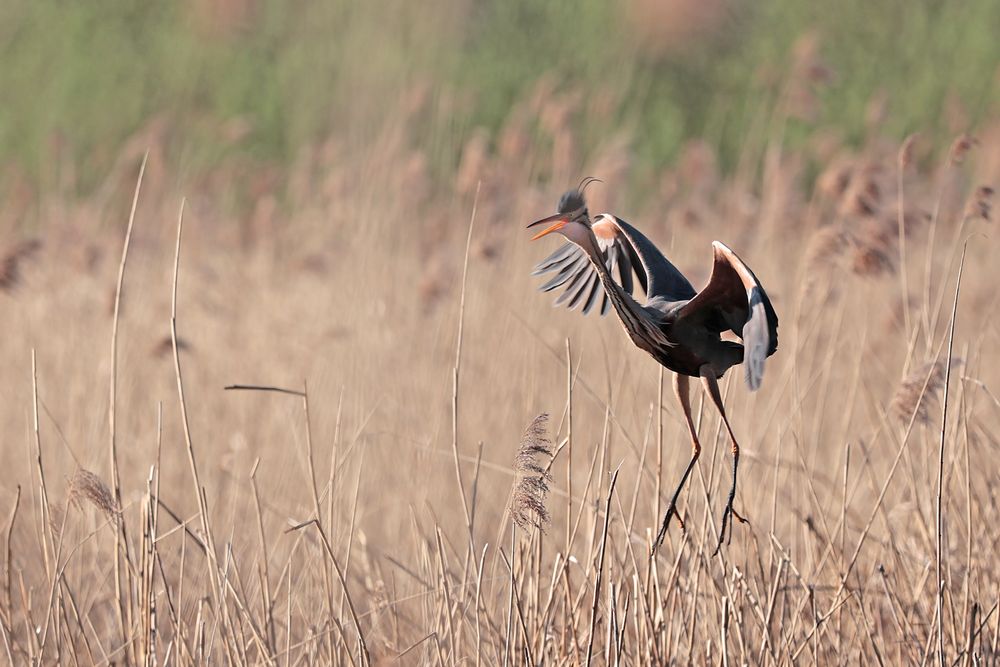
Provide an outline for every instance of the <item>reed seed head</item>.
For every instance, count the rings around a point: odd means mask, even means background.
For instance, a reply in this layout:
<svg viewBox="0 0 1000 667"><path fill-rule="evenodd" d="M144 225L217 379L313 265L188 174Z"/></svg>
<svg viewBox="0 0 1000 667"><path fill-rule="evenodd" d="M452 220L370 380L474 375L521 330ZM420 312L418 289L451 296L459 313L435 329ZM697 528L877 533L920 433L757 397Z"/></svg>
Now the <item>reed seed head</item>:
<svg viewBox="0 0 1000 667"><path fill-rule="evenodd" d="M891 410L905 426L912 417L917 424L928 425L931 420L931 412L938 402L940 393L945 383L948 358L943 358L926 363L910 372L898 387L891 403ZM952 358L953 367L963 363L962 359Z"/></svg>
<svg viewBox="0 0 1000 667"><path fill-rule="evenodd" d="M546 466L553 456L552 444L547 434L548 413L543 413L534 418L523 434L519 448L514 460L516 483L510 506L510 511L515 524L522 529L533 526L541 530L550 522L550 515L545 503L549 490L548 484L551 478Z"/></svg>
<svg viewBox="0 0 1000 667"><path fill-rule="evenodd" d="M102 512L110 521L117 523L120 516L120 508L112 492L99 476L80 467L69 481L68 491L69 501L73 504L82 509L85 500Z"/></svg>

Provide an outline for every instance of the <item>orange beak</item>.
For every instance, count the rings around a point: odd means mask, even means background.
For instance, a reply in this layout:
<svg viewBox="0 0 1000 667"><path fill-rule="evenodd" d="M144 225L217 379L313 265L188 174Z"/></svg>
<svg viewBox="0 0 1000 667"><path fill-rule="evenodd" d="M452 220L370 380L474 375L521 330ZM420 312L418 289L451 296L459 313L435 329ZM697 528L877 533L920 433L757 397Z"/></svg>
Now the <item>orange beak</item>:
<svg viewBox="0 0 1000 667"><path fill-rule="evenodd" d="M552 216L547 217L532 223L527 226L529 228L548 223L553 223L532 237L532 241L536 240L550 233L558 230L564 226L569 222L565 214L560 213Z"/></svg>

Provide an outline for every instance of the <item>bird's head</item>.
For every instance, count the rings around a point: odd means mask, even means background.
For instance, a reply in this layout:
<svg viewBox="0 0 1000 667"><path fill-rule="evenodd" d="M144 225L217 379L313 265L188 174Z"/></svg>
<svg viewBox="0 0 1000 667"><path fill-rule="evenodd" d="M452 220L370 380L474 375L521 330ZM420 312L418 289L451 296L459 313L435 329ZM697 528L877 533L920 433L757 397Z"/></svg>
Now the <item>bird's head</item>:
<svg viewBox="0 0 1000 667"><path fill-rule="evenodd" d="M587 186L594 182L601 182L595 177L585 177L577 187L566 192L561 196L556 214L547 217L529 224L528 228L543 226L542 230L531 239L535 240L553 232L558 232L566 238L579 244L588 234L592 223L584 196L584 192Z"/></svg>

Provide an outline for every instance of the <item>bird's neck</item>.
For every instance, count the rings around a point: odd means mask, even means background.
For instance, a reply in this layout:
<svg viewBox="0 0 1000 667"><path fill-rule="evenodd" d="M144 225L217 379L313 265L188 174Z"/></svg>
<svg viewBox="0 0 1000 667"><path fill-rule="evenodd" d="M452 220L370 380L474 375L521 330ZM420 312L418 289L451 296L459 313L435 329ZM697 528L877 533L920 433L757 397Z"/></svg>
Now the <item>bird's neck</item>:
<svg viewBox="0 0 1000 667"><path fill-rule="evenodd" d="M603 255L600 251L597 240L592 230L588 230L587 237L582 245L596 270L604 288L622 323L632 339L636 341L636 334L639 329L645 328L649 316L640 305L613 277L605 264Z"/></svg>

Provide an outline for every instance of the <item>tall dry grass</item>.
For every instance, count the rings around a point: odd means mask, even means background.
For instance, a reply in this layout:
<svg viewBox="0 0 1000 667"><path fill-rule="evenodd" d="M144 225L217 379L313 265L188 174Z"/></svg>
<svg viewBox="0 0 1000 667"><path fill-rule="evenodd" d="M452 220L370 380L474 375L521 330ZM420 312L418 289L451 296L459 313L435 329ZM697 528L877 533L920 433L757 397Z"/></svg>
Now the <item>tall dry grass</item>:
<svg viewBox="0 0 1000 667"><path fill-rule="evenodd" d="M248 218L228 218L212 185L191 194L184 212L162 164L148 163L128 243L124 235L139 161L112 175L98 200L80 202L53 196L38 205L40 247L13 226L4 242L0 406L4 567L0 611L4 655L12 664L997 664L1000 646L997 471L1000 365L989 186L996 184L997 128L984 128L964 156L921 143L873 134L861 150L818 141L795 150L783 146L780 132L749 139L740 173L722 178L707 144L692 145L679 169L651 176L632 173L628 137L615 137L593 155L579 155L565 113L588 113L584 100L542 90L518 110L492 148L481 135L470 138L455 187L436 185L421 150L407 144L407 117L387 129L378 144L357 149L334 140L302 155L287 198L262 190ZM710 557L727 482L727 449L716 413L699 398L696 421L705 451L680 506L685 529L673 526L656 558L647 556L668 491L690 455L685 426L657 365L627 344L616 322L552 309L528 276L532 262L549 251L528 243L522 224L550 211L560 191L581 173L604 178L593 198L639 226L699 285L707 278L712 238L737 248L764 282L781 318L782 341L760 393L748 394L736 373L725 379L726 405L745 454L736 506L748 519L716 557ZM638 206L619 194L633 178L649 196ZM547 443L539 413L551 413ZM955 283L967 239L961 290ZM538 128L523 119L550 114Z"/></svg>

